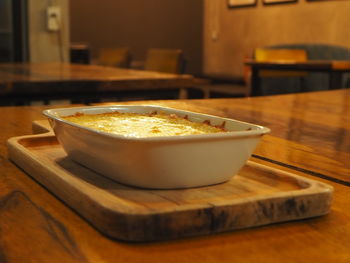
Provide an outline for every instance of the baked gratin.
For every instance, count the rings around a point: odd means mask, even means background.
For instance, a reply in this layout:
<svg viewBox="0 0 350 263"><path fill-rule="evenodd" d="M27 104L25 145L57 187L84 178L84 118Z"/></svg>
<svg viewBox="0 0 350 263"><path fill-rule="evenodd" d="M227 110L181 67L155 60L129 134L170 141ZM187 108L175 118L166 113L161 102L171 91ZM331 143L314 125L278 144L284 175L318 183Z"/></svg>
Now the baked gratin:
<svg viewBox="0 0 350 263"><path fill-rule="evenodd" d="M209 121L199 122L190 121L187 116L181 117L174 114L167 114L160 112L156 112L149 114L110 112L112 113L92 114L87 114L77 113L74 115L60 117L68 121L85 127L109 133L135 137L177 136L218 133L227 131L224 127L225 123L219 126L211 125Z"/></svg>

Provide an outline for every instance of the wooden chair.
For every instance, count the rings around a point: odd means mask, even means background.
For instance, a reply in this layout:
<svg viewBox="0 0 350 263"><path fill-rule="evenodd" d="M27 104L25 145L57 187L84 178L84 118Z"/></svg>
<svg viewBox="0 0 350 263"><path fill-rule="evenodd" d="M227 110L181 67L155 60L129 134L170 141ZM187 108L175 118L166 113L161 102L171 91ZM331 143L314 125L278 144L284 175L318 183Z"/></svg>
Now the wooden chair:
<svg viewBox="0 0 350 263"><path fill-rule="evenodd" d="M115 67L126 68L130 68L131 56L129 48L101 48L99 51L97 63L101 65Z"/></svg>
<svg viewBox="0 0 350 263"><path fill-rule="evenodd" d="M88 44L86 43L71 43L70 46L70 62L74 64L90 64L90 48Z"/></svg>
<svg viewBox="0 0 350 263"><path fill-rule="evenodd" d="M304 91L305 87L304 80L308 73L303 71L288 71L266 70L259 70L259 77L262 78L262 95L269 95L289 93ZM284 62L293 61L303 62L308 60L307 52L303 49L272 48L256 48L253 55L256 60L261 62L278 61ZM251 72L249 67L245 76L246 85L251 92Z"/></svg>
<svg viewBox="0 0 350 263"><path fill-rule="evenodd" d="M183 73L183 54L182 50L178 49L150 49L147 51L146 58L144 68L145 70L161 72L179 74Z"/></svg>
<svg viewBox="0 0 350 263"><path fill-rule="evenodd" d="M295 61L300 62L307 61L307 54L305 50L301 49L277 49L261 48L257 48L254 52L254 56L255 60L262 62L277 61L286 62L291 61ZM283 71L263 70L259 73L261 77L302 77L306 75L306 72L294 71Z"/></svg>

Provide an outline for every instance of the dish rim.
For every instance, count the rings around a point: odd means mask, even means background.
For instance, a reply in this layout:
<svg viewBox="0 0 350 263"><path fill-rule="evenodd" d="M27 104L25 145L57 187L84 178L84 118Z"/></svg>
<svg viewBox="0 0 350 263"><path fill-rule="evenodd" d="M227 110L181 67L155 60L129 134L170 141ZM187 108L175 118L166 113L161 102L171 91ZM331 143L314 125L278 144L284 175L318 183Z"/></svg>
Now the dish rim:
<svg viewBox="0 0 350 263"><path fill-rule="evenodd" d="M122 105L114 104L116 105L100 106L92 106L70 107L46 109L42 112L44 116L69 126L82 129L99 135L100 136L116 139L132 141L175 141L194 140L213 139L236 138L261 136L272 131L267 127L233 119L213 115L167 107L155 105ZM183 135L179 135L144 137L131 136L120 134L115 134L98 130L74 123L61 118L58 112L72 110L77 112L87 110L99 109L103 110L105 109L110 111L108 112L118 111L118 109L137 108L141 108L139 107L149 108L161 111L161 110L174 111L173 113L181 113L190 116L191 114L198 116L219 119L225 121L234 122L251 126L253 130L233 131L228 131L224 132L203 134Z"/></svg>

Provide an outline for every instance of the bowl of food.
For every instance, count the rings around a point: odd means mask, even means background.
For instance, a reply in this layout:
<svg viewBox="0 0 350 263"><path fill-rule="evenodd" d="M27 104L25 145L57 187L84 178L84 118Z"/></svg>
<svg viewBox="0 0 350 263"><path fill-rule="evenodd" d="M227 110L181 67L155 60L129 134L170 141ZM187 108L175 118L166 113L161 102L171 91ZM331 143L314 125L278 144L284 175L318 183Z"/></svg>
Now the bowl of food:
<svg viewBox="0 0 350 263"><path fill-rule="evenodd" d="M157 189L171 189L197 187L221 183L228 180L237 173L251 155L263 135L269 132L268 128L231 119L198 113L157 106L116 106L95 106L52 109L46 110L42 113L47 116L56 136L69 158L82 165L118 182L137 187Z"/></svg>

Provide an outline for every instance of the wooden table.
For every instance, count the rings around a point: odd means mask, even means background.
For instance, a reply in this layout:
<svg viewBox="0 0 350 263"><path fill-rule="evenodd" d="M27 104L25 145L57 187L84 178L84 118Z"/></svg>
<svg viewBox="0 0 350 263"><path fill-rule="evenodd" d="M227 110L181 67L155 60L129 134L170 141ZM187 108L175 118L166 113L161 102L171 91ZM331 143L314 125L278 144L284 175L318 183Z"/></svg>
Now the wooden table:
<svg viewBox="0 0 350 263"><path fill-rule="evenodd" d="M39 63L35 64L0 64L0 97L3 101L24 99L59 98L79 98L120 97L138 94L145 95L157 94L157 92L168 90L178 90L180 98L187 98L186 88L190 87L194 85L194 78L190 75L183 75L169 74L146 71L107 67L95 65L72 64L56 63Z"/></svg>
<svg viewBox="0 0 350 263"><path fill-rule="evenodd" d="M261 86L260 70L296 71L319 72L324 72L329 74L329 89L340 89L342 86L342 74L350 71L350 61L339 61L317 60L311 60L302 62L284 61L264 62L247 59L245 62L246 65L251 67L252 73L252 81L251 85L252 89L251 91L252 95L262 95Z"/></svg>
<svg viewBox="0 0 350 263"><path fill-rule="evenodd" d="M263 143L256 149L255 154L258 158L300 170L314 176L336 180L341 180L346 184L350 184L350 132L350 89L341 89L343 90L324 91L286 95L255 97L236 99L217 99L185 101L174 101L158 102L154 101L144 102L144 104L159 104L194 111L198 111L258 124L271 128L271 133L263 137Z"/></svg>
<svg viewBox="0 0 350 263"><path fill-rule="evenodd" d="M0 198L1 260L9 262L184 262L350 262L350 246L349 178L350 130L349 132L350 91L346 90L331 91L255 98L132 102L125 104L155 104L240 119L268 126L273 130L263 141L255 152L252 160L324 182L334 186L334 200L330 214L317 218L207 236L188 238L173 241L150 243L127 243L106 238L63 203L34 181L7 159L5 140L10 137L31 133L31 121L43 118L41 112L44 107L1 107L0 112L4 122L0 134L1 141L0 148Z"/></svg>

